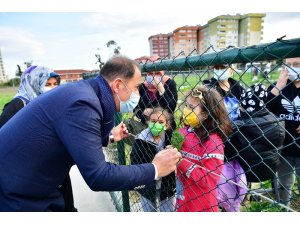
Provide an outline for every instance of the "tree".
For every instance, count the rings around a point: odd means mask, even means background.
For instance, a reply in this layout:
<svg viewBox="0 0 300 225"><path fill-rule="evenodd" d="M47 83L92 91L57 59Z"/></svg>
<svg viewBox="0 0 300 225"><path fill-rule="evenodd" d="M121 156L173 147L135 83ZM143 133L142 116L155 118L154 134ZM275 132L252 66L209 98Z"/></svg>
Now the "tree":
<svg viewBox="0 0 300 225"><path fill-rule="evenodd" d="M113 40L111 40L107 42L107 45L108 49L111 45L115 45L116 47L117 43Z"/></svg>
<svg viewBox="0 0 300 225"><path fill-rule="evenodd" d="M120 49L121 49L118 45L114 50L114 54L117 55L121 54L120 53Z"/></svg>
<svg viewBox="0 0 300 225"><path fill-rule="evenodd" d="M110 50L110 55L112 55L111 52L113 52L114 55L119 55L120 53L121 48L117 43L117 42L113 40L109 40L111 41L108 41L106 45L107 45L107 46ZM113 51L112 51L112 47L114 47Z"/></svg>
<svg viewBox="0 0 300 225"><path fill-rule="evenodd" d="M32 66L33 61L32 60L30 61L25 61L24 63L28 69L31 65Z"/></svg>
<svg viewBox="0 0 300 225"><path fill-rule="evenodd" d="M18 63L17 65L17 69L15 74L16 76L21 77L21 76L23 72L21 67ZM26 65L26 68L30 68L28 67L32 66L33 62L31 59L30 61L26 61L25 60L24 65Z"/></svg>
<svg viewBox="0 0 300 225"><path fill-rule="evenodd" d="M20 65L17 64L17 69L15 75L19 77L21 77L22 73L23 73L21 68Z"/></svg>
<svg viewBox="0 0 300 225"><path fill-rule="evenodd" d="M99 54L95 54L95 56L97 59L96 63L94 64L98 64L99 62L99 68L101 71L102 66L103 68L104 63L101 58L101 55ZM96 50L101 50L99 48Z"/></svg>

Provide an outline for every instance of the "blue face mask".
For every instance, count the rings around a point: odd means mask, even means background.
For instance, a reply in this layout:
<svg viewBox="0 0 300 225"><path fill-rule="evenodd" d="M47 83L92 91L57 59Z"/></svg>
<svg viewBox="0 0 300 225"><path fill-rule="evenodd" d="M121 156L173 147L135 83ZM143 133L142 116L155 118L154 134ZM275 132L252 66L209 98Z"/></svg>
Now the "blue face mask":
<svg viewBox="0 0 300 225"><path fill-rule="evenodd" d="M117 96L120 102L120 112L123 113L132 112L135 107L137 106L140 99L140 96L134 92L132 92L130 96L129 100L125 101L121 101L120 97L119 96L118 94ZM129 90L125 84L124 84L127 89Z"/></svg>
<svg viewBox="0 0 300 225"><path fill-rule="evenodd" d="M214 70L214 77L215 79L223 81L229 78L230 78L230 74L228 70L224 71L226 70L219 69L221 70Z"/></svg>
<svg viewBox="0 0 300 225"><path fill-rule="evenodd" d="M151 84L154 78L152 77L154 76L150 76L148 75L147 74L146 79L149 84ZM161 82L162 77L158 77L158 80Z"/></svg>
<svg viewBox="0 0 300 225"><path fill-rule="evenodd" d="M299 76L300 72L300 68L293 67L289 68L291 67L287 67L289 79L292 81L298 81L300 80Z"/></svg>

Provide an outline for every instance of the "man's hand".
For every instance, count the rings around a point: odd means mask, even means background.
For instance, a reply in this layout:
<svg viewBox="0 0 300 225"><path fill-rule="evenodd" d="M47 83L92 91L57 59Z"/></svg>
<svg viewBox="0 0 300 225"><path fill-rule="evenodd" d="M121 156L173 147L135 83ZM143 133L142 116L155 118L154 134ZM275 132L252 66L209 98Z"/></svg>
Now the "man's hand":
<svg viewBox="0 0 300 225"><path fill-rule="evenodd" d="M156 154L155 157L152 162L153 163L156 165L158 172L158 177L163 177L169 174L174 171L175 171L176 167L176 165L181 158L182 157L180 153L178 152L176 148L170 147L169 147L165 149Z"/></svg>
<svg viewBox="0 0 300 225"><path fill-rule="evenodd" d="M115 143L116 142L117 142L129 136L129 134L128 130L126 126L122 121L120 124L112 129L111 134L113 135Z"/></svg>
<svg viewBox="0 0 300 225"><path fill-rule="evenodd" d="M289 75L288 77L288 70L286 68L282 70L280 75L277 81L276 85L271 91L271 93L275 95L276 96L278 96L279 95L281 90L286 86Z"/></svg>

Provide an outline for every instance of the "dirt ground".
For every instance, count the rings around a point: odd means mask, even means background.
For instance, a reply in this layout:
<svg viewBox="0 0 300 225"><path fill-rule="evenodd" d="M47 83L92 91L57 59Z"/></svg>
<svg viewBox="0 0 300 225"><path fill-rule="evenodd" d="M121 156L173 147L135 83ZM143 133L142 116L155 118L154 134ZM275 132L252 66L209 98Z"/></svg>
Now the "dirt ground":
<svg viewBox="0 0 300 225"><path fill-rule="evenodd" d="M15 94L17 92L18 88L19 87L0 87L0 94Z"/></svg>

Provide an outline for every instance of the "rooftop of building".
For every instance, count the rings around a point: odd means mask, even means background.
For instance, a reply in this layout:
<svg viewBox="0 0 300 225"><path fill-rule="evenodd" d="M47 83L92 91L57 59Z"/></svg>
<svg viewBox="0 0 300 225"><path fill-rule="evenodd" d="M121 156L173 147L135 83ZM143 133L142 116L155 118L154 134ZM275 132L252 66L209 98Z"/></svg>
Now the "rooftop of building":
<svg viewBox="0 0 300 225"><path fill-rule="evenodd" d="M173 33L178 32L180 30L197 30L201 29L201 25L192 26L184 25L186 26L179 27L174 30Z"/></svg>
<svg viewBox="0 0 300 225"><path fill-rule="evenodd" d="M53 71L61 75L62 74L79 74L92 72L90 70L78 69L69 69L67 70L55 70Z"/></svg>
<svg viewBox="0 0 300 225"><path fill-rule="evenodd" d="M250 17L254 17L261 18L265 17L267 15L264 13L250 13L242 15L240 14L232 15L226 14L228 15L221 15L216 17L209 20L208 23L211 23L217 20L222 19L234 19L238 20L243 19Z"/></svg>

